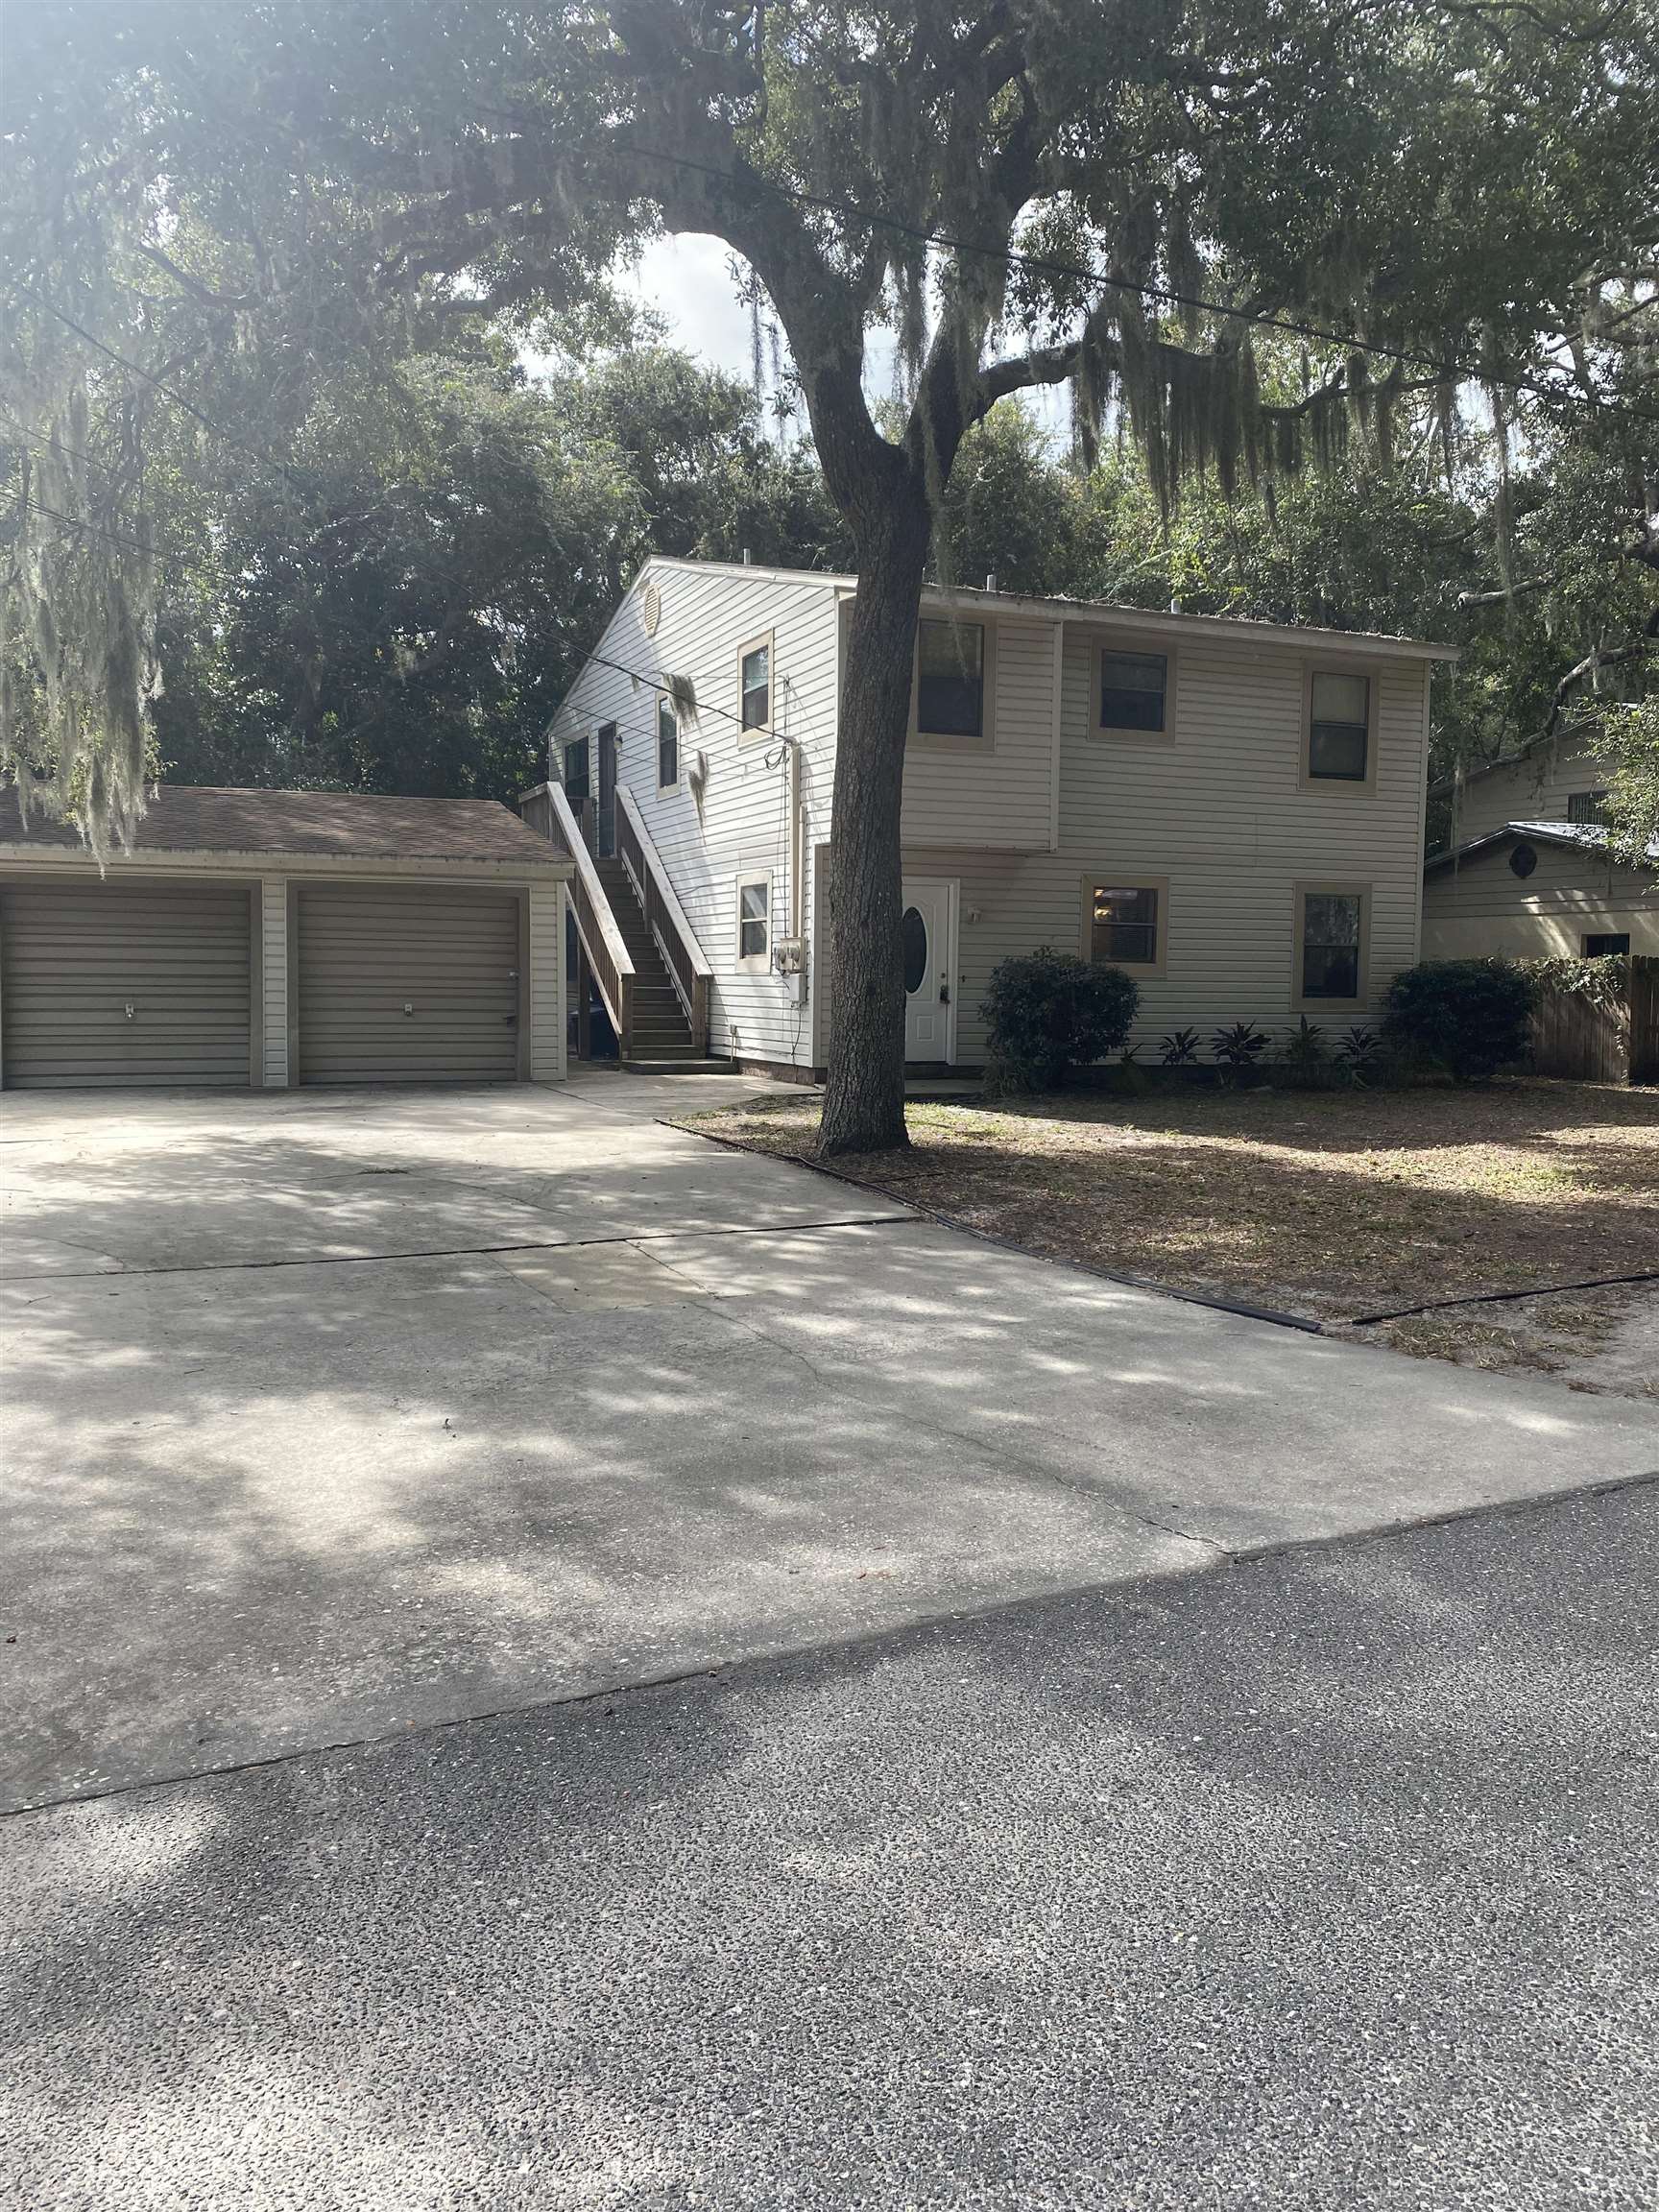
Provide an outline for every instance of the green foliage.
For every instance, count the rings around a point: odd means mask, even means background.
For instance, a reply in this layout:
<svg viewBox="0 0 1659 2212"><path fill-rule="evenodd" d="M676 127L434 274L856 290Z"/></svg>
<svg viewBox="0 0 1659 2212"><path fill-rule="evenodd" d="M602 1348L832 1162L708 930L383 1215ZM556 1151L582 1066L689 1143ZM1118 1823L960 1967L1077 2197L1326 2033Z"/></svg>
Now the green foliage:
<svg viewBox="0 0 1659 2212"><path fill-rule="evenodd" d="M1627 957L1617 953L1587 958L1566 955L1523 961L1518 963L1537 993L1551 992L1580 997L1602 1011L1612 1011L1624 1004L1628 989L1629 970Z"/></svg>
<svg viewBox="0 0 1659 2212"><path fill-rule="evenodd" d="M1258 1067L1271 1041L1267 1033L1249 1022L1240 1022L1216 1031L1212 1041L1212 1056L1221 1067L1238 1076Z"/></svg>
<svg viewBox="0 0 1659 2212"><path fill-rule="evenodd" d="M1354 1024L1347 1029L1335 1048L1335 1061L1345 1080L1357 1087L1362 1087L1382 1072L1385 1058L1383 1043L1376 1031L1363 1024Z"/></svg>
<svg viewBox="0 0 1659 2212"><path fill-rule="evenodd" d="M988 1027L988 1046L994 1082L1015 1089L1041 1092L1058 1088L1075 1070L1092 1065L1122 1047L1139 1007L1139 985L1121 970L1097 966L1045 946L1032 954L1006 958L992 972L988 997L979 1011Z"/></svg>
<svg viewBox="0 0 1659 2212"><path fill-rule="evenodd" d="M1166 1067L1182 1067L1195 1064L1199 1057L1202 1040L1199 1031L1187 1027L1173 1032L1163 1039L1160 1050L1161 1064Z"/></svg>
<svg viewBox="0 0 1659 2212"><path fill-rule="evenodd" d="M1423 962L1394 976L1385 996L1382 1031L1385 1041L1407 1060L1439 1069L1458 1082L1487 1082L1499 1070L1524 1061L1528 1048L1528 1022L1534 1000L1534 983L1518 964L1499 958Z"/></svg>
<svg viewBox="0 0 1659 2212"><path fill-rule="evenodd" d="M1610 772L1605 812L1614 855L1633 865L1652 868L1659 859L1659 690L1641 701L1606 709L1598 735L1599 750Z"/></svg>
<svg viewBox="0 0 1659 2212"><path fill-rule="evenodd" d="M155 711L159 756L177 781L510 797L540 773L542 730L634 570L649 550L736 558L746 543L766 558L809 563L833 544L833 521L808 454L783 455L764 439L749 389L665 349L650 348L535 385L486 350L400 361L377 373L345 370L295 424L290 449L300 490L256 470L213 475L214 554L162 587L158 617L169 684Z"/></svg>
<svg viewBox="0 0 1659 2212"><path fill-rule="evenodd" d="M1332 1080L1334 1070L1333 1053L1322 1027L1303 1015L1296 1029L1283 1042L1276 1057L1276 1066L1291 1088L1313 1089L1326 1087Z"/></svg>

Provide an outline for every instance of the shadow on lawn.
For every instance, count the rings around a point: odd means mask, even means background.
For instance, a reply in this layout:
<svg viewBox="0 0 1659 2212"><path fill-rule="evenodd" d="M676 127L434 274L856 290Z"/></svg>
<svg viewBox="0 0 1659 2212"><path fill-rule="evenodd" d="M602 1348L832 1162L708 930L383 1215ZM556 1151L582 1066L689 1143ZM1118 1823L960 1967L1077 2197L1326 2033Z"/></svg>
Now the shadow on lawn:
<svg viewBox="0 0 1659 2212"><path fill-rule="evenodd" d="M1196 1101L1061 1099L983 1110L936 1107L914 1118L912 1148L832 1163L859 1184L1034 1249L1210 1292L1260 1298L1326 1315L1389 1305L1659 1269L1659 1098L1577 1087L1530 1085L1480 1094L1343 1095L1243 1094ZM1423 1153L1513 1147L1522 1153L1506 1188L1464 1189L1421 1174ZM781 1142L809 1158L811 1125L796 1111L786 1131L772 1114L751 1123L762 1148ZM1404 1142L1394 1123L1401 1107L1423 1098L1431 1128ZM1507 1163L1479 1159L1474 1168L1498 1182ZM1399 1168L1376 1154L1404 1153Z"/></svg>

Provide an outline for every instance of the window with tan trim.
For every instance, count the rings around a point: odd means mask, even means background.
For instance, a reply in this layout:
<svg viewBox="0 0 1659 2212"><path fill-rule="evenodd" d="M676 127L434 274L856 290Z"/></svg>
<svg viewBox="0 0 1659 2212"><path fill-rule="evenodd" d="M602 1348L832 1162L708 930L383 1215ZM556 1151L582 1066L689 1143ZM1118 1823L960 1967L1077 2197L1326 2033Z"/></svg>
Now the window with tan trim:
<svg viewBox="0 0 1659 2212"><path fill-rule="evenodd" d="M751 639L738 652L738 678L740 742L746 743L770 737L774 725L776 674L773 633Z"/></svg>
<svg viewBox="0 0 1659 2212"><path fill-rule="evenodd" d="M1370 790L1375 785L1377 682L1374 672L1353 667L1308 667L1305 679L1301 781L1306 784L1348 785Z"/></svg>
<svg viewBox="0 0 1659 2212"><path fill-rule="evenodd" d="M1094 736L1124 740L1166 740L1174 735L1176 658L1169 643L1113 637L1094 641L1091 658L1092 699L1090 728Z"/></svg>
<svg viewBox="0 0 1659 2212"><path fill-rule="evenodd" d="M1370 886L1324 881L1295 885L1295 968L1292 1005L1295 1011L1339 1010L1360 1005L1367 997Z"/></svg>
<svg viewBox="0 0 1659 2212"><path fill-rule="evenodd" d="M996 626L984 622L927 617L919 621L912 698L911 733L925 744L965 750L993 751L996 654Z"/></svg>
<svg viewBox="0 0 1659 2212"><path fill-rule="evenodd" d="M1097 870L1082 878L1081 955L1092 964L1119 967L1141 974L1164 974L1166 963L1167 906L1167 878L1135 871Z"/></svg>
<svg viewBox="0 0 1659 2212"><path fill-rule="evenodd" d="M736 965L751 972L769 969L771 945L771 900L772 878L769 872L742 876L736 881Z"/></svg>

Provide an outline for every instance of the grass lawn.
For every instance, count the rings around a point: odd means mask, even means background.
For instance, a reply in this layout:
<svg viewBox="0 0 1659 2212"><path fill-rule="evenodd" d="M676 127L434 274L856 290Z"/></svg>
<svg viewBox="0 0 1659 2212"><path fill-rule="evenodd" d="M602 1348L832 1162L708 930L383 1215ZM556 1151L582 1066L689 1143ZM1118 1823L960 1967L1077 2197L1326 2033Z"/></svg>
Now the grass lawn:
<svg viewBox="0 0 1659 2212"><path fill-rule="evenodd" d="M1036 1250L1168 1285L1263 1304L1333 1324L1391 1308L1659 1269L1659 1091L1517 1080L1483 1090L1379 1092L1186 1091L1130 1098L1083 1094L986 1105L916 1103L908 1109L910 1149L839 1160L834 1165L862 1183ZM758 1149L809 1157L816 1128L817 1099L767 1099L687 1124ZM1462 1356L1455 1325L1399 1326L1402 1348Z"/></svg>

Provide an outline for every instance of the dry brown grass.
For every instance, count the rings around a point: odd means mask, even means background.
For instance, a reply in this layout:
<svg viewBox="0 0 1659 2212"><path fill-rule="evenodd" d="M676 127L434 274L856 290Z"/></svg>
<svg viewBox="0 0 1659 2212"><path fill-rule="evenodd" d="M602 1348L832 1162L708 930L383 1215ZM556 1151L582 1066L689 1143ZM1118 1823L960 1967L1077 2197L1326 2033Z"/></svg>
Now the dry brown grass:
<svg viewBox="0 0 1659 2212"><path fill-rule="evenodd" d="M1528 1080L1484 1090L1321 1093L1181 1091L1135 1099L1088 1094L987 1105L912 1104L909 1150L838 1160L835 1166L866 1185L1034 1249L1157 1281L1332 1319L1425 1302L1659 1269L1659 1093ZM690 1123L759 1150L811 1156L818 1103L810 1097L766 1101Z"/></svg>

